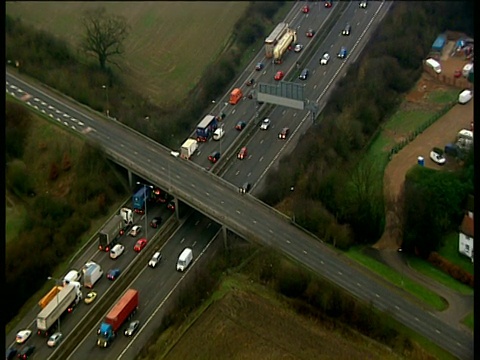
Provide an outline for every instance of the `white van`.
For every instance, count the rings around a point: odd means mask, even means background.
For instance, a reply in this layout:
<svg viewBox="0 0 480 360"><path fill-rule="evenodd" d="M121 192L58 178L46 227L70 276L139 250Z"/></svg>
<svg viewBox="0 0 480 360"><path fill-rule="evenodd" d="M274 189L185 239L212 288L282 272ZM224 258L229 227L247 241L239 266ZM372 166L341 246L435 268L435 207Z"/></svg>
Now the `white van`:
<svg viewBox="0 0 480 360"><path fill-rule="evenodd" d="M185 248L180 255L178 259L176 267L177 271L181 271L182 272L189 266L193 259L193 253L192 249L188 248Z"/></svg>
<svg viewBox="0 0 480 360"><path fill-rule="evenodd" d="M465 104L469 102L472 98L472 91L467 89L464 89L459 95L458 102L461 104Z"/></svg>
<svg viewBox="0 0 480 360"><path fill-rule="evenodd" d="M213 140L217 140L216 141L220 140L223 136L225 132L223 128L224 127L218 127L213 134Z"/></svg>
<svg viewBox="0 0 480 360"><path fill-rule="evenodd" d="M75 270L71 270L65 276L63 280L64 285L68 284L71 282L77 282L79 281L81 277L81 273Z"/></svg>
<svg viewBox="0 0 480 360"><path fill-rule="evenodd" d="M439 62L432 58L428 58L426 61L426 64L432 68L437 74L440 74L442 70L441 71L441 66Z"/></svg>

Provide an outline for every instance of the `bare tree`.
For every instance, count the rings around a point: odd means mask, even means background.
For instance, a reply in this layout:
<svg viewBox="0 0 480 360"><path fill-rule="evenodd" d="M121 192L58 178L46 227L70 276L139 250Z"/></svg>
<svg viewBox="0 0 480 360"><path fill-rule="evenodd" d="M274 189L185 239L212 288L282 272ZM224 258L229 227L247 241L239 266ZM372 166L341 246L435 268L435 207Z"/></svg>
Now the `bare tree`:
<svg viewBox="0 0 480 360"><path fill-rule="evenodd" d="M99 64L102 69L106 69L106 63L109 62L119 66L110 58L115 55L122 55L124 52L123 43L129 34L130 29L125 18L121 16L111 15L107 14L105 8L100 7L94 9L86 10L82 19L83 26L85 27L85 34L82 40L81 45L82 49L88 53L98 58Z"/></svg>

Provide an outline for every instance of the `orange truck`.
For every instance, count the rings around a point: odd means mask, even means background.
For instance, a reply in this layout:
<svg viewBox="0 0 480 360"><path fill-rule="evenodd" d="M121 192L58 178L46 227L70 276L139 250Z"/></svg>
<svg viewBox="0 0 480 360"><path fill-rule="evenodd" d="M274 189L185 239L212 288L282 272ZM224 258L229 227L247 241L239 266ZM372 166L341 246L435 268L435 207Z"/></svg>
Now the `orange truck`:
<svg viewBox="0 0 480 360"><path fill-rule="evenodd" d="M240 88L235 88L231 93L229 102L231 105L235 105L242 99L243 95L243 94Z"/></svg>
<svg viewBox="0 0 480 360"><path fill-rule="evenodd" d="M39 301L39 305L42 309L44 308L49 304L51 300L53 300L58 293L62 290L62 286L55 286Z"/></svg>

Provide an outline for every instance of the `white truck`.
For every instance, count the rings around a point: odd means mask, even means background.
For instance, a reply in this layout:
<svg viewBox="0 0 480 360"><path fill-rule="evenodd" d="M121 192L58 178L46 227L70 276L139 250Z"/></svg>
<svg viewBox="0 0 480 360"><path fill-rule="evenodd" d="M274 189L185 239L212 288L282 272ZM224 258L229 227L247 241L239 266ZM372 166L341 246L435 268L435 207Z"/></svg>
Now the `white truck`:
<svg viewBox="0 0 480 360"><path fill-rule="evenodd" d="M85 272L84 277L84 286L91 289L98 280L102 277L103 273L103 271L100 265L96 263L92 262L89 266Z"/></svg>
<svg viewBox="0 0 480 360"><path fill-rule="evenodd" d="M189 159L194 153L198 148L198 143L196 139L188 138L182 145L180 151L180 157L184 159Z"/></svg>
<svg viewBox="0 0 480 360"><path fill-rule="evenodd" d="M63 287L61 291L48 304L37 316L36 322L37 324L37 332L39 335L48 336L55 332L58 320L65 312L71 312L82 298L81 285L76 282L71 282Z"/></svg>

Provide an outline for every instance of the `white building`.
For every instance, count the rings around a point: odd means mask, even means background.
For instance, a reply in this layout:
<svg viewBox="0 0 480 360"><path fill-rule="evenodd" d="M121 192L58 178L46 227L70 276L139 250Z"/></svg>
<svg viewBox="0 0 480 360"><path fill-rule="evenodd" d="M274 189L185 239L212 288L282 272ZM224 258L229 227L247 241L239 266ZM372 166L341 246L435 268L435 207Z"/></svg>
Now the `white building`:
<svg viewBox="0 0 480 360"><path fill-rule="evenodd" d="M465 215L459 230L459 252L469 257L473 263L474 259L474 225L473 212L469 212Z"/></svg>

